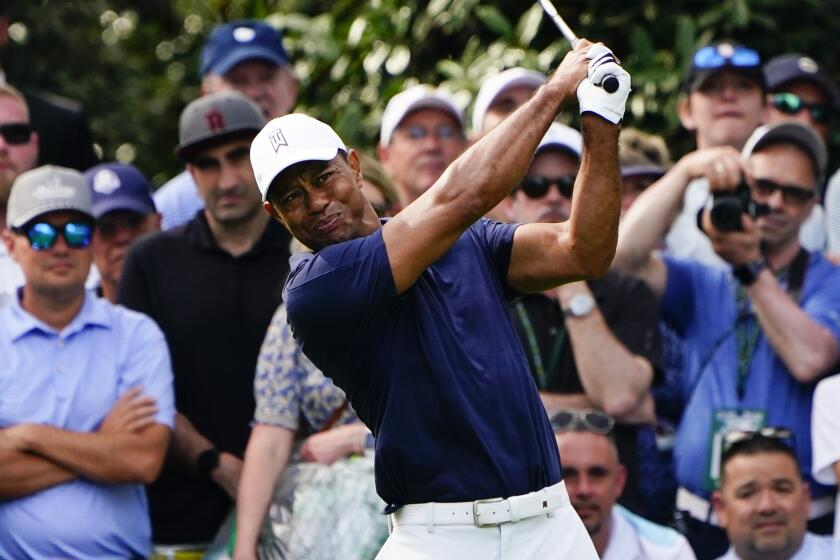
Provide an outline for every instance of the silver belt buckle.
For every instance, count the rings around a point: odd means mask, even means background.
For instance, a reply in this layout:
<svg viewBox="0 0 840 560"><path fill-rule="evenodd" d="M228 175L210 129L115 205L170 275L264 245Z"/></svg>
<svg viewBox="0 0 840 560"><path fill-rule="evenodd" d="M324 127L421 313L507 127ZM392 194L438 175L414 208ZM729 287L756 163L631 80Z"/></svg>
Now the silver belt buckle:
<svg viewBox="0 0 840 560"><path fill-rule="evenodd" d="M499 503L504 501L504 498L493 498L491 499L485 499L477 500L473 501L473 508L474 525L477 527L485 527L498 526L503 522L495 522L483 523L479 520L480 515L478 511L478 504L484 504Z"/></svg>

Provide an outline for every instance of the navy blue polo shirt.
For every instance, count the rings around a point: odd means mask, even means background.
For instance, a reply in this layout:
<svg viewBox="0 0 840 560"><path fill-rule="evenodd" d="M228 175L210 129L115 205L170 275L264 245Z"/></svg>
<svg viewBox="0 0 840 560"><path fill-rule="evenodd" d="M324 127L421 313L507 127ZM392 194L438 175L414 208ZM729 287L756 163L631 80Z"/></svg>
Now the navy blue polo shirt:
<svg viewBox="0 0 840 560"><path fill-rule="evenodd" d="M525 494L559 482L561 475L559 456L548 418L541 403L522 347L506 312L506 299L513 294L505 283L516 226L481 220L468 229L444 256L424 271L413 286L398 297L381 230L368 236L331 246L316 253L292 257L292 270L283 293L292 329L305 354L346 393L355 411L376 436L376 479L378 494L392 506L433 501L452 502Z"/></svg>

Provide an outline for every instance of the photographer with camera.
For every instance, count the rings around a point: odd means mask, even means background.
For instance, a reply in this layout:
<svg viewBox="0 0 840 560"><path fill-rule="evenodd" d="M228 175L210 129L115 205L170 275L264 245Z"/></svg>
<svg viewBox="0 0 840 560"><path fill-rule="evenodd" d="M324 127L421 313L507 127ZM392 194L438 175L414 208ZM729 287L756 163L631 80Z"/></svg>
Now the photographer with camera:
<svg viewBox="0 0 840 560"><path fill-rule="evenodd" d="M722 435L734 429L757 429L766 425L785 426L795 434L797 456L805 474L811 471L810 415L814 383L835 367L840 357L840 270L818 253L809 253L799 245L799 229L818 200L817 187L825 170L827 155L823 142L812 129L800 123L790 122L761 127L748 139L740 158L733 148L723 147L700 150L683 157L665 177L641 194L622 221L614 267L643 279L661 298L662 316L683 341L683 398L685 409L677 434L675 449L676 476L681 487L677 497L677 509L685 512L690 538L699 558L713 558L725 551L726 536L717 525L708 500L718 481ZM685 184L697 177L707 178L713 195L697 220L717 253L730 267L726 270L657 253L673 220L680 214L683 190L674 187L675 180ZM831 531L833 502L828 489L809 480L813 498L810 516L815 532Z"/></svg>

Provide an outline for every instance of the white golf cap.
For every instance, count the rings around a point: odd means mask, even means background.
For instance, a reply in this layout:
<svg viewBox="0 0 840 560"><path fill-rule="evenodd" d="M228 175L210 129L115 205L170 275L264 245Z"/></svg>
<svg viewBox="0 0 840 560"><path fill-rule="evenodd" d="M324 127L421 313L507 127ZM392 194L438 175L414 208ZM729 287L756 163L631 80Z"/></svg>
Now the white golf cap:
<svg viewBox="0 0 840 560"><path fill-rule="evenodd" d="M582 153L582 135L576 130L563 124L554 122L538 145L536 153L548 148L556 148L565 150L575 155L579 160Z"/></svg>
<svg viewBox="0 0 840 560"><path fill-rule="evenodd" d="M296 113L273 119L259 132L252 142L250 152L251 163L262 199L266 199L269 187L278 174L291 166L304 161L329 161L336 157L339 151L348 151L343 142L330 126L316 119L302 114Z"/></svg>
<svg viewBox="0 0 840 560"><path fill-rule="evenodd" d="M422 109L438 109L451 114L463 130L464 124L463 111L459 108L453 97L448 93L438 88L434 88L421 83L395 95L389 100L382 117L380 133L380 145L384 147L389 144L394 131L409 113Z"/></svg>
<svg viewBox="0 0 840 560"><path fill-rule="evenodd" d="M474 134L481 131L485 115L500 94L513 87L530 87L535 90L545 83L547 79L545 75L537 71L516 67L501 72L484 81L476 97L472 113L472 130Z"/></svg>

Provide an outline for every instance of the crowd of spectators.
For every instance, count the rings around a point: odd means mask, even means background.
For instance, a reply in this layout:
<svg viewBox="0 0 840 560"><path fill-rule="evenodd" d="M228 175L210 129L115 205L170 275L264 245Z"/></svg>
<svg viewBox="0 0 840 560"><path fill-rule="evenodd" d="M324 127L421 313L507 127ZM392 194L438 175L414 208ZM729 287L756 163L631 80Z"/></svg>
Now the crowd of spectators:
<svg viewBox="0 0 840 560"><path fill-rule="evenodd" d="M308 250L265 212L249 157L250 143L268 120L293 112L300 89L278 30L258 20L219 24L203 47L199 68L202 95L184 108L174 145L185 170L154 192L143 171L129 164L95 162L86 125L61 130L79 157L54 154L57 132L42 124L47 109L9 84L0 84L0 451L0 558L201 557L221 535L234 559L266 557L266 541L294 538L272 528L275 493L293 464L331 465L345 458L372 454L377 442L340 390L307 359L289 327L282 291L292 254ZM765 62L750 46L722 40L697 49L686 72L677 117L694 138L697 149L676 158L656 131L625 129L621 136L622 212L615 260L606 276L511 299L508 314L555 432L569 496L600 556L607 559L806 559L840 557L840 510L837 506L840 465L840 413L833 405L840 388L840 199L840 173L834 174L826 144L840 116L840 89L815 59L785 52ZM421 197L465 150L528 100L547 80L534 69L510 68L485 80L474 101L470 120L451 94L432 84L415 85L387 100L375 154L361 154L363 193L383 220ZM524 177L487 217L513 223L568 221L584 142L578 130L556 121L542 140Z"/></svg>

